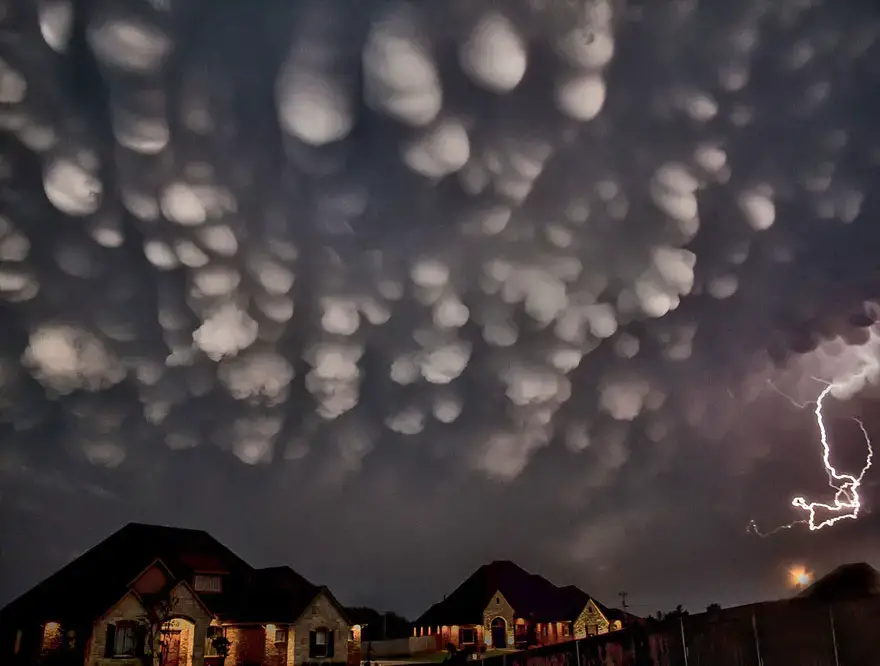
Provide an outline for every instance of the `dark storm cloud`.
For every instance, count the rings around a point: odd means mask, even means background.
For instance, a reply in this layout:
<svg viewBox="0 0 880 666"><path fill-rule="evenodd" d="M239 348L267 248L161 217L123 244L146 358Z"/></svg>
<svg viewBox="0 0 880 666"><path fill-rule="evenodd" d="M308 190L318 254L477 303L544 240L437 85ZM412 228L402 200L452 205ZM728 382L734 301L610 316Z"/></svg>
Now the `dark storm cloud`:
<svg viewBox="0 0 880 666"><path fill-rule="evenodd" d="M806 401L816 396L814 374L829 382L861 375L836 393L850 398L876 379L877 266L878 75L880 19L869 3L765 2L358 2L93 2L9 2L0 27L3 208L0 220L0 399L5 568L21 574L2 591L7 598L128 519L204 526L256 564L289 563L351 600L416 612L486 559L508 557L610 600L626 585L638 610L767 596L786 557L826 558L837 539L865 549L871 517L809 538L794 531L766 541L743 534L748 518L787 522L789 495L826 493L811 417L768 389L768 379Z"/></svg>

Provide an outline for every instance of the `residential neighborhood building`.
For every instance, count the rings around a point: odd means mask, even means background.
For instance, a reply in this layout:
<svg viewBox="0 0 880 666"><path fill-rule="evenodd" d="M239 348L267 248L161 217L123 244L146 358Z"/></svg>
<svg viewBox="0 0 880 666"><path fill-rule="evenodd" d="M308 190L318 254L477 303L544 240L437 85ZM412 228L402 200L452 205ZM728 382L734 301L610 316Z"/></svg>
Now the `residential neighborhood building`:
<svg viewBox="0 0 880 666"><path fill-rule="evenodd" d="M526 571L511 561L494 561L479 568L446 598L430 607L414 624L413 636L436 636L438 649L445 649L450 644L457 647L484 646L503 649L548 644L605 633L622 628L632 616L605 606L575 586L558 587L543 577Z"/></svg>
<svg viewBox="0 0 880 666"><path fill-rule="evenodd" d="M132 523L127 525L0 610L0 664L62 663L89 666L137 666L157 660L157 648L163 652L163 666L209 666L219 663L216 638L223 636L228 642L227 666L326 666L347 663L350 649L356 653L357 631L353 631L344 609L326 587L313 584L287 566L256 570L204 531Z"/></svg>
<svg viewBox="0 0 880 666"><path fill-rule="evenodd" d="M864 599L874 597L880 597L880 573L866 562L844 564L839 566L798 593L795 599L818 601L826 603L833 603Z"/></svg>

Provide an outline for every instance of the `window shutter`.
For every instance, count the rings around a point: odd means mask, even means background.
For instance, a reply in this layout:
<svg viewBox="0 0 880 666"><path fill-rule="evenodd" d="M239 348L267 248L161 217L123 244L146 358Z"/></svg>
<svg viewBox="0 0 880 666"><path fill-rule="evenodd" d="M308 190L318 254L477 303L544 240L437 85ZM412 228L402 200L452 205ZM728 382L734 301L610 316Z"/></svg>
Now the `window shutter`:
<svg viewBox="0 0 880 666"><path fill-rule="evenodd" d="M327 631L327 642L328 640L327 649L327 657L331 659L334 655L334 631Z"/></svg>
<svg viewBox="0 0 880 666"><path fill-rule="evenodd" d="M104 655L106 657L112 657L114 653L114 647L116 632L116 628L114 624L108 624L106 630L106 635Z"/></svg>
<svg viewBox="0 0 880 666"><path fill-rule="evenodd" d="M309 631L309 657L314 659L316 651L316 631Z"/></svg>

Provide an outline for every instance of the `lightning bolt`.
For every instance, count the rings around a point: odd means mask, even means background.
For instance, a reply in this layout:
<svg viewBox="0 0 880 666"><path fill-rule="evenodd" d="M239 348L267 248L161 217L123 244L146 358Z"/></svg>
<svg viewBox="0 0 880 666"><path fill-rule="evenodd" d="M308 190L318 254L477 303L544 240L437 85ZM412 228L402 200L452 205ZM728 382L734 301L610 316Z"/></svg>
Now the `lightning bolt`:
<svg viewBox="0 0 880 666"><path fill-rule="evenodd" d="M836 385L828 383L816 399L814 412L820 436L823 464L828 477L829 487L835 491L832 503L809 502L803 497L794 497L791 505L807 513L807 517L778 527L766 533L759 530L755 521L750 521L747 531L766 537L802 524L807 525L810 531L816 531L834 524L841 520L858 518L861 505L859 491L863 478L871 467L874 453L869 435L862 421L854 417L861 430L867 446L866 462L858 476L840 473L831 462L832 450L823 414L824 402ZM778 389L770 382L771 387L786 398L797 408L806 408ZM817 510L830 517L820 521L817 517Z"/></svg>

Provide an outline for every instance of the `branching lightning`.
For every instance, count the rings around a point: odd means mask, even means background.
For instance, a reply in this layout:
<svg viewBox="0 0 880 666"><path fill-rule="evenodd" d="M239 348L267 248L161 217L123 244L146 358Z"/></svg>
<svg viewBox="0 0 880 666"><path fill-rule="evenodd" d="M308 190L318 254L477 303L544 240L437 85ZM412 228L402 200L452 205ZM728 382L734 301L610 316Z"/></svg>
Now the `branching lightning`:
<svg viewBox="0 0 880 666"><path fill-rule="evenodd" d="M835 491L832 503L809 502L803 497L795 497L791 502L793 506L807 513L807 517L778 527L768 532L761 532L753 519L746 530L764 537L772 535L780 531L790 529L796 525L804 524L808 526L810 531L816 531L834 524L843 519L857 519L861 506L859 491L863 478L872 465L874 451L869 435L862 421L854 417L861 430L867 446L866 462L858 476L840 473L831 462L832 452L823 412L825 398L835 389L835 384L827 384L816 399L814 412L820 436L823 464L828 475L829 487ZM770 386L798 408L806 408L781 391L771 381ZM817 516L817 512L830 516L821 521Z"/></svg>

